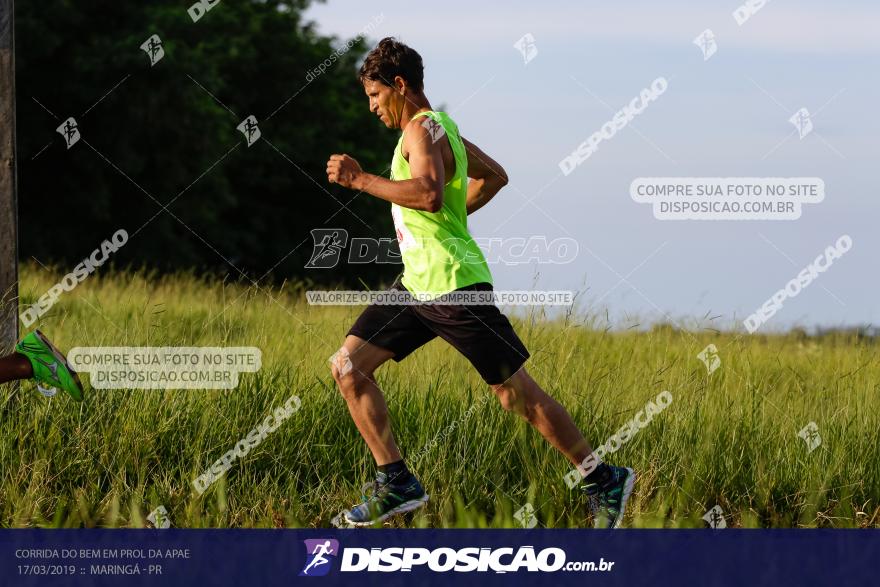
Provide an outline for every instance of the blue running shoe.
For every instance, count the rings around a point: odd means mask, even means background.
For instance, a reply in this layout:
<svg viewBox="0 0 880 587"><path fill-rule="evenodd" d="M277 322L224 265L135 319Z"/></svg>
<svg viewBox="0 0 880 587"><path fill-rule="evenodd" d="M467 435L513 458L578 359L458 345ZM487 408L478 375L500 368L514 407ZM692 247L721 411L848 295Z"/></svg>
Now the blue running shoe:
<svg viewBox="0 0 880 587"><path fill-rule="evenodd" d="M428 495L415 477L403 484L389 483L386 473L378 472L375 481L365 484L362 489L363 497L363 502L349 510L345 511L338 517L342 523L358 527L369 526L383 521L393 515L414 510L425 505L428 500Z"/></svg>
<svg viewBox="0 0 880 587"><path fill-rule="evenodd" d="M636 477L634 470L630 468L611 466L612 473L604 484L590 483L584 486L584 490L590 498L591 507L594 519L594 528L618 528L623 521L627 502L631 494Z"/></svg>

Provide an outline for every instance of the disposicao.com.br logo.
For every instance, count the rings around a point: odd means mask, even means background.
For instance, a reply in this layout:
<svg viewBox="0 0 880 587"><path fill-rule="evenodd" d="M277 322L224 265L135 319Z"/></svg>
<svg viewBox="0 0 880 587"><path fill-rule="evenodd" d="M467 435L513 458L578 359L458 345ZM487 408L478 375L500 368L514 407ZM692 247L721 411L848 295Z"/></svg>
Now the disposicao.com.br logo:
<svg viewBox="0 0 880 587"><path fill-rule="evenodd" d="M339 552L339 544L337 540L333 539L322 539L308 539L304 540L307 556L306 564L298 576L323 576L327 574L331 567L331 559L327 557L336 557Z"/></svg>
<svg viewBox="0 0 880 587"><path fill-rule="evenodd" d="M435 548L407 547L371 548L349 547L343 549L339 572L409 572L420 566L434 572L486 572L505 573L521 571L538 572L577 571L610 571L615 563L602 558L598 561L566 561L566 553L562 548L550 547L536 552L534 547L525 545L517 548L466 547L458 549L446 547ZM338 541L330 539L305 540L307 553L306 565L299 576L319 576L327 574L331 566L329 556L336 556L339 552Z"/></svg>

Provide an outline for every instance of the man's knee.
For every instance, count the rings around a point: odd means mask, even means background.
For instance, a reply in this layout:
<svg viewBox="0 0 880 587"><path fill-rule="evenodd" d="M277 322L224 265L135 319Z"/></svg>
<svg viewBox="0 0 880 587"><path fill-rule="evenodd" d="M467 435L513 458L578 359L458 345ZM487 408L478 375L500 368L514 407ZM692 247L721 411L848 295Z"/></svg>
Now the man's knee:
<svg viewBox="0 0 880 587"><path fill-rule="evenodd" d="M492 386L492 388L498 398L502 408L506 411L514 413L530 421L534 411L530 395L526 390L517 387L509 382L503 384Z"/></svg>
<svg viewBox="0 0 880 587"><path fill-rule="evenodd" d="M339 383L341 379L349 375L354 370L349 351L343 346L335 353L330 357L328 361L331 367L331 371L335 380Z"/></svg>
<svg viewBox="0 0 880 587"><path fill-rule="evenodd" d="M504 409L517 414L530 421L534 419L537 410L541 409L543 404L549 399L543 391L525 370L523 367L502 384L491 386Z"/></svg>
<svg viewBox="0 0 880 587"><path fill-rule="evenodd" d="M363 392L364 385L368 383L372 377L372 373L366 373L354 365L347 349L343 347L330 358L331 372L335 380L342 395L346 397L355 397Z"/></svg>

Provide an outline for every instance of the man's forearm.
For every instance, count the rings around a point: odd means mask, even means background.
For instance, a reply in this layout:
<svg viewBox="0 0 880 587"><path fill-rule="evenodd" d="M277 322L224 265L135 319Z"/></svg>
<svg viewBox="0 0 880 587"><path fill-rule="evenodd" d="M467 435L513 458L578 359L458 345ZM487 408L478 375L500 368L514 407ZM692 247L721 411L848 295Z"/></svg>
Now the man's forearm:
<svg viewBox="0 0 880 587"><path fill-rule="evenodd" d="M358 191L362 191L379 198L412 209L435 212L442 206L442 191L438 195L438 190L432 186L430 181L424 178L396 181L390 180L383 177L367 173L363 173L353 182L352 187Z"/></svg>
<svg viewBox="0 0 880 587"><path fill-rule="evenodd" d="M472 179L468 184L466 204L467 214L469 215L482 207L492 199L506 183L499 180L494 182L492 177L480 179Z"/></svg>

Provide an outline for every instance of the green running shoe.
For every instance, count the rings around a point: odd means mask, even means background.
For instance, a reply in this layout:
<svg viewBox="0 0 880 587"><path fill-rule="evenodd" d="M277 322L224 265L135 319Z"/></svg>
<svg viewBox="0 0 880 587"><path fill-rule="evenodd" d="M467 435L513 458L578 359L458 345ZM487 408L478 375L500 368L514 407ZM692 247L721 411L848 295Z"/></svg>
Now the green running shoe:
<svg viewBox="0 0 880 587"><path fill-rule="evenodd" d="M58 388L62 389L77 401L83 401L83 387L77 374L68 362L64 354L53 345L38 329L23 337L15 347L15 351L28 358L32 366L34 375L39 391L48 397L54 396ZM47 384L50 388L44 388L40 383Z"/></svg>
<svg viewBox="0 0 880 587"><path fill-rule="evenodd" d="M418 481L413 476L411 481L401 485L389 483L385 473L379 472L375 481L366 484L362 490L364 494L362 503L349 510L345 511L334 519L334 525L345 525L358 527L369 526L382 521L393 515L414 510L425 505L428 500L428 496Z"/></svg>
<svg viewBox="0 0 880 587"><path fill-rule="evenodd" d="M636 477L634 470L630 468L611 466L612 472L608 480L601 485L597 483L590 483L583 487L590 499L594 519L594 528L618 528L623 521L627 502L631 494Z"/></svg>

